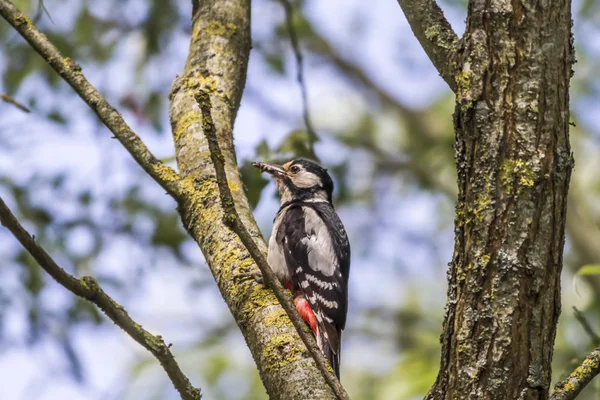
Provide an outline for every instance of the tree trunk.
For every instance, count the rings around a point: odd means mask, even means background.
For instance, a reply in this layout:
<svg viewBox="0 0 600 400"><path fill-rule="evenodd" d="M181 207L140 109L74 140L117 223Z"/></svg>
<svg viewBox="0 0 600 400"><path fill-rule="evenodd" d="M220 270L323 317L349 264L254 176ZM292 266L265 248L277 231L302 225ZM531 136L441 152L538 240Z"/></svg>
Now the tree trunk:
<svg viewBox="0 0 600 400"><path fill-rule="evenodd" d="M175 80L171 93L170 117L180 175L197 190L197 195L185 204L180 204L179 209L185 227L200 246L218 286L250 349L270 399L330 399L334 396L287 316L270 290L248 278L236 278L239 274L258 270L251 257L235 233L224 225L219 192L207 142L203 132L202 114L193 96L201 89L211 93L212 115L220 147L224 157L226 173L238 214L260 248L266 253L266 245L252 215L238 171L233 142L233 125L244 87L250 48L250 0L194 0L193 5L193 27L189 55L183 74Z"/></svg>
<svg viewBox="0 0 600 400"><path fill-rule="evenodd" d="M458 49L457 100L455 113L456 155L459 191L455 223L455 248L448 276L448 299L442 337L442 354L439 376L426 398L431 399L547 399L551 375L551 362L557 322L560 311L560 276L565 233L566 199L573 162L569 144L569 82L573 57L570 0L548 1L471 0L469 4L466 31Z"/></svg>

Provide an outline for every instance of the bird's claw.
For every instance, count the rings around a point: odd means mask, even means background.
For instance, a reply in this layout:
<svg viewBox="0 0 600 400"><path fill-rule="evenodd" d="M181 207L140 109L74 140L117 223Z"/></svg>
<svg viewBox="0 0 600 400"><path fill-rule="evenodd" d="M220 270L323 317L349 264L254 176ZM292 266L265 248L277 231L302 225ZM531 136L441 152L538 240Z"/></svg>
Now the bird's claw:
<svg viewBox="0 0 600 400"><path fill-rule="evenodd" d="M253 278L255 282L259 284L264 285L264 280L261 272L259 271L250 271L252 272L247 272L236 274L233 279L239 280L247 278Z"/></svg>

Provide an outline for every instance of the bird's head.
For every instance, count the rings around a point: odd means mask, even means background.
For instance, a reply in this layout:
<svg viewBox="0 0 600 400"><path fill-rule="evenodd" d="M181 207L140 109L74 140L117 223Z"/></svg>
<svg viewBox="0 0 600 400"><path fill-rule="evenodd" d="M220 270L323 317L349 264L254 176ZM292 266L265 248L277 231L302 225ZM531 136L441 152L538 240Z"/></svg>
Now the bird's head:
<svg viewBox="0 0 600 400"><path fill-rule="evenodd" d="M334 187L333 182L326 169L315 162L305 159L295 159L280 166L278 165L259 162L254 162L253 165L262 171L270 174L277 184L282 204L287 202L296 200L307 201L326 201L332 204L332 195Z"/></svg>

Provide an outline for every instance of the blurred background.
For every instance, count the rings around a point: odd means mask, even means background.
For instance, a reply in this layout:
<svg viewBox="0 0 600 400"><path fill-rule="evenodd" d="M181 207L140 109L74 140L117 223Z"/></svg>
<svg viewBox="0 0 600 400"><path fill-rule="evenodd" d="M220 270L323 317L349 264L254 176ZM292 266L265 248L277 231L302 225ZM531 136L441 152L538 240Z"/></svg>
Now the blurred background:
<svg viewBox="0 0 600 400"><path fill-rule="evenodd" d="M335 178L337 208L350 236L353 250L349 319L344 338L342 381L353 399L421 399L436 377L439 359L439 339L445 301L447 263L451 260L456 186L453 152L452 115L454 98L421 49L395 0L305 0L294 2L294 24L303 54L310 116L319 138L313 149ZM200 250L182 229L173 201L142 171L81 100L4 21L0 21L0 90L30 108L29 114L8 103L0 103L0 196L63 268L77 275L94 274L107 292L125 306L135 320L170 343L183 369L208 399L267 399L247 347L217 290ZM5 229L0 230L0 399L98 399L178 399L177 394L155 359L92 307L51 280ZM18 0L13 2L32 17L63 53L80 63L85 74L120 111L157 156L175 167L168 115L168 92L175 75L184 69L191 27L191 1L101 0ZM595 344L574 316L573 305L582 310L594 330L600 334L600 278L576 273L584 266L600 263L600 2L579 0L572 2L578 64L571 84L572 144L576 162L570 193L563 279L563 308L555 350L554 379L565 376ZM256 218L267 238L278 203L274 187L249 166L249 161L310 156L294 57L281 4L273 0L252 1L253 42L247 84L235 128L236 149ZM466 0L439 2L459 36L464 30ZM590 386L580 399L600 399L600 385Z"/></svg>

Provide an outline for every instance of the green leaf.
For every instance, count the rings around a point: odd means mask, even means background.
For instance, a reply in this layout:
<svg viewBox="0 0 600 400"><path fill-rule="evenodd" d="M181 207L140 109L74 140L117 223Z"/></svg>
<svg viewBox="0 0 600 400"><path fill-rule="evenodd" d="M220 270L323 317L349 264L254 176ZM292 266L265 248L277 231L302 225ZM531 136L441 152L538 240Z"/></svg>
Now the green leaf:
<svg viewBox="0 0 600 400"><path fill-rule="evenodd" d="M318 158L310 146L311 139L307 131L303 130L294 130L286 137L278 148L276 152L282 155L287 155L290 159L295 158L302 157L318 161Z"/></svg>
<svg viewBox="0 0 600 400"><path fill-rule="evenodd" d="M584 266L578 270L577 274L578 276L591 275L600 275L600 264L590 264Z"/></svg>
<svg viewBox="0 0 600 400"><path fill-rule="evenodd" d="M67 122L66 118L59 112L57 111L53 111L47 114L47 118L52 121L62 125L65 125Z"/></svg>
<svg viewBox="0 0 600 400"><path fill-rule="evenodd" d="M262 176L260 170L256 168L248 161L244 161L241 167L239 168L243 182L245 187L248 200L252 209L254 209L258 203L260 199L262 191L269 181Z"/></svg>

